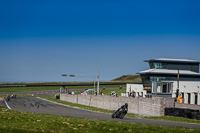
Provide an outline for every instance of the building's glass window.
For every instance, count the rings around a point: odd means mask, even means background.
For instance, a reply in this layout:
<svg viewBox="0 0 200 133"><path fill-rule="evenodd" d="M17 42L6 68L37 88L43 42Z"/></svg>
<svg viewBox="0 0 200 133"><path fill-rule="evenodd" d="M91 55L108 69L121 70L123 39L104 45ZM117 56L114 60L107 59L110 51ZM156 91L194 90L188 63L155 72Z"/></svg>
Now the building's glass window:
<svg viewBox="0 0 200 133"><path fill-rule="evenodd" d="M143 76L142 79L144 82L147 81L151 80L150 79L150 77L148 76Z"/></svg>
<svg viewBox="0 0 200 133"><path fill-rule="evenodd" d="M155 68L154 63L150 62L149 64L150 68L151 69Z"/></svg>
<svg viewBox="0 0 200 133"><path fill-rule="evenodd" d="M152 81L159 81L166 80L166 77L161 77L155 76L151 76L150 79Z"/></svg>
<svg viewBox="0 0 200 133"><path fill-rule="evenodd" d="M158 82L154 81L152 85L153 89L152 92L155 93L172 93L173 83L167 82Z"/></svg>
<svg viewBox="0 0 200 133"><path fill-rule="evenodd" d="M163 67L162 68L162 63L154 63L154 68L158 69L162 69Z"/></svg>
<svg viewBox="0 0 200 133"><path fill-rule="evenodd" d="M151 62L149 63L150 69L154 69L154 68L158 69L162 69L164 64L166 63L153 62L155 63Z"/></svg>
<svg viewBox="0 0 200 133"><path fill-rule="evenodd" d="M150 77L148 76L142 76L142 81L144 86L150 87L151 85Z"/></svg>

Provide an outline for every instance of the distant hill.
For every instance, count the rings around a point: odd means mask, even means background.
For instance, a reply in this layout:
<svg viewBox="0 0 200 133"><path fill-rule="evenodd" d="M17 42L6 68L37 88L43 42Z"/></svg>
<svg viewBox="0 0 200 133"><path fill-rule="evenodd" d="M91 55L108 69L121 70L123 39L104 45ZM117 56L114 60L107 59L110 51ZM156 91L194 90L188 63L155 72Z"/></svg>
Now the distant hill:
<svg viewBox="0 0 200 133"><path fill-rule="evenodd" d="M129 82L142 83L142 81L141 76L137 75L124 75L115 79L111 80L111 82Z"/></svg>

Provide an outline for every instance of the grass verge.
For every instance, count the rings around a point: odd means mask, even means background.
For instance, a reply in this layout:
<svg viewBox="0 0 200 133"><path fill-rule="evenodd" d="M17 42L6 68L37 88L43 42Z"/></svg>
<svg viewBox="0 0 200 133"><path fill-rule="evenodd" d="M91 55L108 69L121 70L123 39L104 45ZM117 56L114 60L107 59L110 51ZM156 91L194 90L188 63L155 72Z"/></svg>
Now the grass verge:
<svg viewBox="0 0 200 133"><path fill-rule="evenodd" d="M105 120L95 120L80 118L76 118L64 116L60 116L45 114L41 114L25 112L20 112L12 110L9 110L0 106L0 131L4 133L4 132L9 133L27 133L38 132L36 133L47 132L53 133L62 132L68 132L72 133L81 132L97 133L108 132L137 132L141 133L154 132L160 133L167 132L174 132L178 133L187 132L196 133L200 132L200 129L194 129L179 127L157 126L151 125L135 124L122 122L118 122Z"/></svg>
<svg viewBox="0 0 200 133"><path fill-rule="evenodd" d="M114 112L109 110L93 107L91 106L80 105L82 104L77 104L65 101L62 101L58 99L55 99L55 97L42 97L40 98L44 99L54 102L62 104L73 107L77 107L82 109L94 111L105 113L110 113L110 114Z"/></svg>

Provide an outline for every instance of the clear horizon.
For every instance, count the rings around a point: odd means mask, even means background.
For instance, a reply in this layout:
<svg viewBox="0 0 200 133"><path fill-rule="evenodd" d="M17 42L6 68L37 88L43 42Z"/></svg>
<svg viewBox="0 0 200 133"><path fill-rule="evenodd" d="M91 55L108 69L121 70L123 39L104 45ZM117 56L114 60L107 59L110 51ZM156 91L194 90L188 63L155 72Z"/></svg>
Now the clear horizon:
<svg viewBox="0 0 200 133"><path fill-rule="evenodd" d="M2 0L0 3L0 63L0 82L26 82L30 81L41 82L93 81L93 78L87 78L87 75L93 75L97 76L98 70L100 70L100 81L107 81L121 76L129 74L136 75L137 72L144 70L149 69L149 65L144 60L156 58L168 58L196 60L200 61L199 51L200 47L200 7L199 9L200 1L196 0L191 1L185 0L179 0L175 1L171 0L136 0L132 1L128 0L122 1L118 0L102 1L94 1L90 0L82 1L78 0L74 1L64 1L60 0L56 1L28 1L22 0L16 1L12 0L10 1ZM83 75L83 77L62 77L61 74L66 74Z"/></svg>

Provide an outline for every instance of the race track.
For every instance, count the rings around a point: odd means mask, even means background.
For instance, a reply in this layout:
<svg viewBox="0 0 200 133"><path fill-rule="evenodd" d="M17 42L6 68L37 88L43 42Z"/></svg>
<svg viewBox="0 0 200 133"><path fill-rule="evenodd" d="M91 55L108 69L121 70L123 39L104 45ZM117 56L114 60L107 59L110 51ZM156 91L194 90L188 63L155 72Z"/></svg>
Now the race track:
<svg viewBox="0 0 200 133"><path fill-rule="evenodd" d="M157 120L140 119L140 118L125 117L124 119L113 119L110 114L101 113L79 109L61 105L47 101L43 100L33 97L23 98L25 97L19 97L15 99L11 99L8 103L9 107L12 109L20 111L32 112L39 113L51 114L58 115L68 116L86 118L92 119L109 120L119 121L135 123L148 124L158 125L171 126L178 126L192 128L200 128L200 124L190 124L178 122L161 121Z"/></svg>

